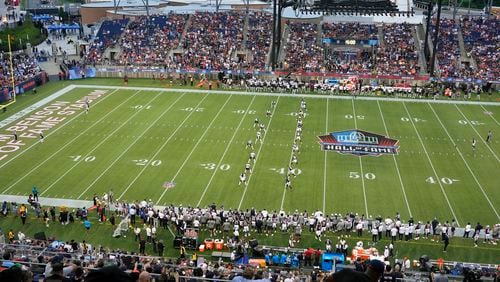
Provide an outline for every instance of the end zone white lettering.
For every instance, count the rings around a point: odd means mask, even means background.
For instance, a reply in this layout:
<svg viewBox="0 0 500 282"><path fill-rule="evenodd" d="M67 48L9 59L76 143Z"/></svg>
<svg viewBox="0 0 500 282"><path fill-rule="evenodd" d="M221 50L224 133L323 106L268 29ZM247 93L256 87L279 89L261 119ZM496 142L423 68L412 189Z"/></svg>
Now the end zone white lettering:
<svg viewBox="0 0 500 282"><path fill-rule="evenodd" d="M85 107L86 102L91 102L97 99L107 93L107 91L99 90L95 90L88 95L73 103L65 101L57 101L44 107L36 112L13 125L5 129L13 134L0 134L0 142L4 143L0 148L0 160L6 159L10 153L15 152L27 144L21 140L27 138L33 139L38 138L40 134L54 127L63 121L69 116L75 114L80 111ZM18 140L14 140L14 132L18 133Z"/></svg>

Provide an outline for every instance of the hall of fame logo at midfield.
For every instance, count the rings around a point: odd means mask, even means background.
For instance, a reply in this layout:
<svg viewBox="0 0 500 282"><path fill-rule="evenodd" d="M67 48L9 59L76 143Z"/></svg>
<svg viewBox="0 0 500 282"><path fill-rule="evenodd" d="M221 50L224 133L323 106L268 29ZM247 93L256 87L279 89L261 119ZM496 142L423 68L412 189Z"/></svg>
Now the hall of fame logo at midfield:
<svg viewBox="0 0 500 282"><path fill-rule="evenodd" d="M371 156L378 156L386 154L391 154L393 155L398 153L399 146L397 145L399 141L385 136L361 130L349 130L334 132L327 135L318 136L322 150L329 151L335 151L344 154L350 154L360 156L370 155Z"/></svg>

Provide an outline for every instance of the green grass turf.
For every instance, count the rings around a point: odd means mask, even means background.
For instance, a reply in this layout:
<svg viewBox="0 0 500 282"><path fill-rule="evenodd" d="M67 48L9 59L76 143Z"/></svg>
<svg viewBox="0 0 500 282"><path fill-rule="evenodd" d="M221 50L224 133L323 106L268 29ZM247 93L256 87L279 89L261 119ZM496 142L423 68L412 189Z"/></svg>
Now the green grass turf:
<svg viewBox="0 0 500 282"><path fill-rule="evenodd" d="M499 118L500 111L497 106L461 105L424 103L323 99L306 98L309 110L305 122L298 168L302 171L293 181L293 190L284 191L284 176L290 157L300 99L294 97L177 93L170 92L166 91L108 90L108 94L91 105L90 113L71 117L57 127L46 132L46 141L29 147L38 140L27 140L28 145L8 159L0 161L2 176L0 180L1 194L28 195L33 184L38 186L44 197L91 200L93 193L100 195L112 188L116 196L124 200L151 199L161 205L176 204L205 206L213 202L228 208L254 208L273 210L320 210L330 213L356 212L362 214L392 216L398 211L406 219L410 214L417 220L429 220L435 216L442 221L456 218L463 227L468 222L482 221L483 225L498 223L498 180L491 174L500 169ZM357 128L400 139L401 152L398 156L360 157L320 151L316 136L335 131ZM257 161L247 187L237 185L239 174L243 171L249 152L245 147L246 140L256 138L253 123L256 116L267 126L263 144L255 144ZM24 95L0 117L4 118L64 86L68 82L56 82L40 89L38 95ZM57 99L74 102L94 90L78 88ZM273 116L266 119L265 112L273 100L278 101ZM494 132L493 142L487 146L483 141L489 129ZM97 79L82 82L115 85L119 80L106 81ZM165 181L175 181L176 188L165 190L162 186ZM477 152L470 149L473 136L478 140ZM130 84L147 85L145 80L132 80ZM161 82L149 80L150 86L162 86ZM493 112L491 117L485 111ZM7 133L4 127L0 133Z"/></svg>
<svg viewBox="0 0 500 282"><path fill-rule="evenodd" d="M127 237L112 238L113 228L109 222L102 224L91 218L92 224L90 231L86 231L81 222L77 221L73 224L64 226L57 223L50 223L48 229L41 219L37 219L32 216L28 217L27 224L23 226L19 217L10 216L0 218L0 228L5 232L12 228L16 234L19 229L29 237L33 237L35 233L42 231L49 237L53 237L57 240L68 241L72 239L79 241L85 240L94 246L102 246L109 250L117 250L138 251L138 243L134 241L134 236L131 229ZM395 242L395 258L401 259L405 255L412 259L418 259L421 255L426 254L432 259L443 258L447 260L482 263L497 263L500 253L500 249L496 246L480 243L479 247L474 248L471 239L451 238L447 253L442 253L442 243L433 242L428 239L414 240L409 242L399 241ZM324 240L329 237L333 242L337 242L340 235L328 232L321 243L314 239L314 234L304 229L301 242L296 243L295 248L306 248L311 247L324 249ZM287 246L288 235L278 232L271 236L266 236L262 234L253 233L247 239L256 238L261 246ZM164 256L172 258L178 257L179 251L172 246L173 237L169 231L161 229L158 232L158 240L163 240L166 246ZM351 237L347 239L349 246L354 246L360 239L366 246L371 240L366 232L361 238L357 237L352 233ZM381 251L390 241L384 239L374 246ZM146 255L156 255L151 244L146 245ZM199 239L211 237L206 231L202 231L199 235ZM199 253L209 258L212 252ZM217 234L217 238L225 238L224 234Z"/></svg>

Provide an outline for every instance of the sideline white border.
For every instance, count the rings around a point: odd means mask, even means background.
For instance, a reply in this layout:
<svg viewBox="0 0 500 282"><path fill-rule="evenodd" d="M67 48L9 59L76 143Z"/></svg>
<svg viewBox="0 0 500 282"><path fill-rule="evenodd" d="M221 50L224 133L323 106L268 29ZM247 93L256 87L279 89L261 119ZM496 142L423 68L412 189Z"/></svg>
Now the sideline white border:
<svg viewBox="0 0 500 282"><path fill-rule="evenodd" d="M330 99L349 100L354 98L358 100L379 101L402 102L430 103L443 104L485 105L492 106L500 106L500 102L476 101L444 100L422 99L396 98L361 96L345 96L335 95L313 94L297 94L283 93L261 92L255 92L222 90L185 89L150 87L109 86L93 85L85 85L71 84L59 90L45 98L0 121L0 129L24 117L30 113L47 104L74 89L80 88L89 89L106 89L119 90L117 89L130 90L161 91L166 92L193 93L247 95L254 96L277 96L307 98Z"/></svg>
<svg viewBox="0 0 500 282"><path fill-rule="evenodd" d="M349 100L354 98L358 100L380 101L401 102L433 103L442 104L455 104L478 105L500 106L500 102L476 101L445 100L421 99L397 98L380 97L360 96L343 96L335 95L313 94L298 94L282 93L241 91L221 90L188 89L148 87L110 86L90 85L71 85L77 88L108 89L138 90L153 91L175 92L186 93L224 94L247 95L265 96L309 98L332 99L340 99Z"/></svg>

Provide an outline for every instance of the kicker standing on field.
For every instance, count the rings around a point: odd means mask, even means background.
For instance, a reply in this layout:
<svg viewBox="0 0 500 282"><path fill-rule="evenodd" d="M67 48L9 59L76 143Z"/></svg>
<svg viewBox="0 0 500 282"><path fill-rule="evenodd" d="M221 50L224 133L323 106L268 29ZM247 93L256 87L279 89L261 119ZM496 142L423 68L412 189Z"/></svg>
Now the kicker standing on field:
<svg viewBox="0 0 500 282"><path fill-rule="evenodd" d="M491 129L490 132L489 130L486 138L486 142L489 143L490 143L492 138L492 134Z"/></svg>
<svg viewBox="0 0 500 282"><path fill-rule="evenodd" d="M472 138L472 148L474 152L476 149L476 144L477 142L475 138Z"/></svg>

